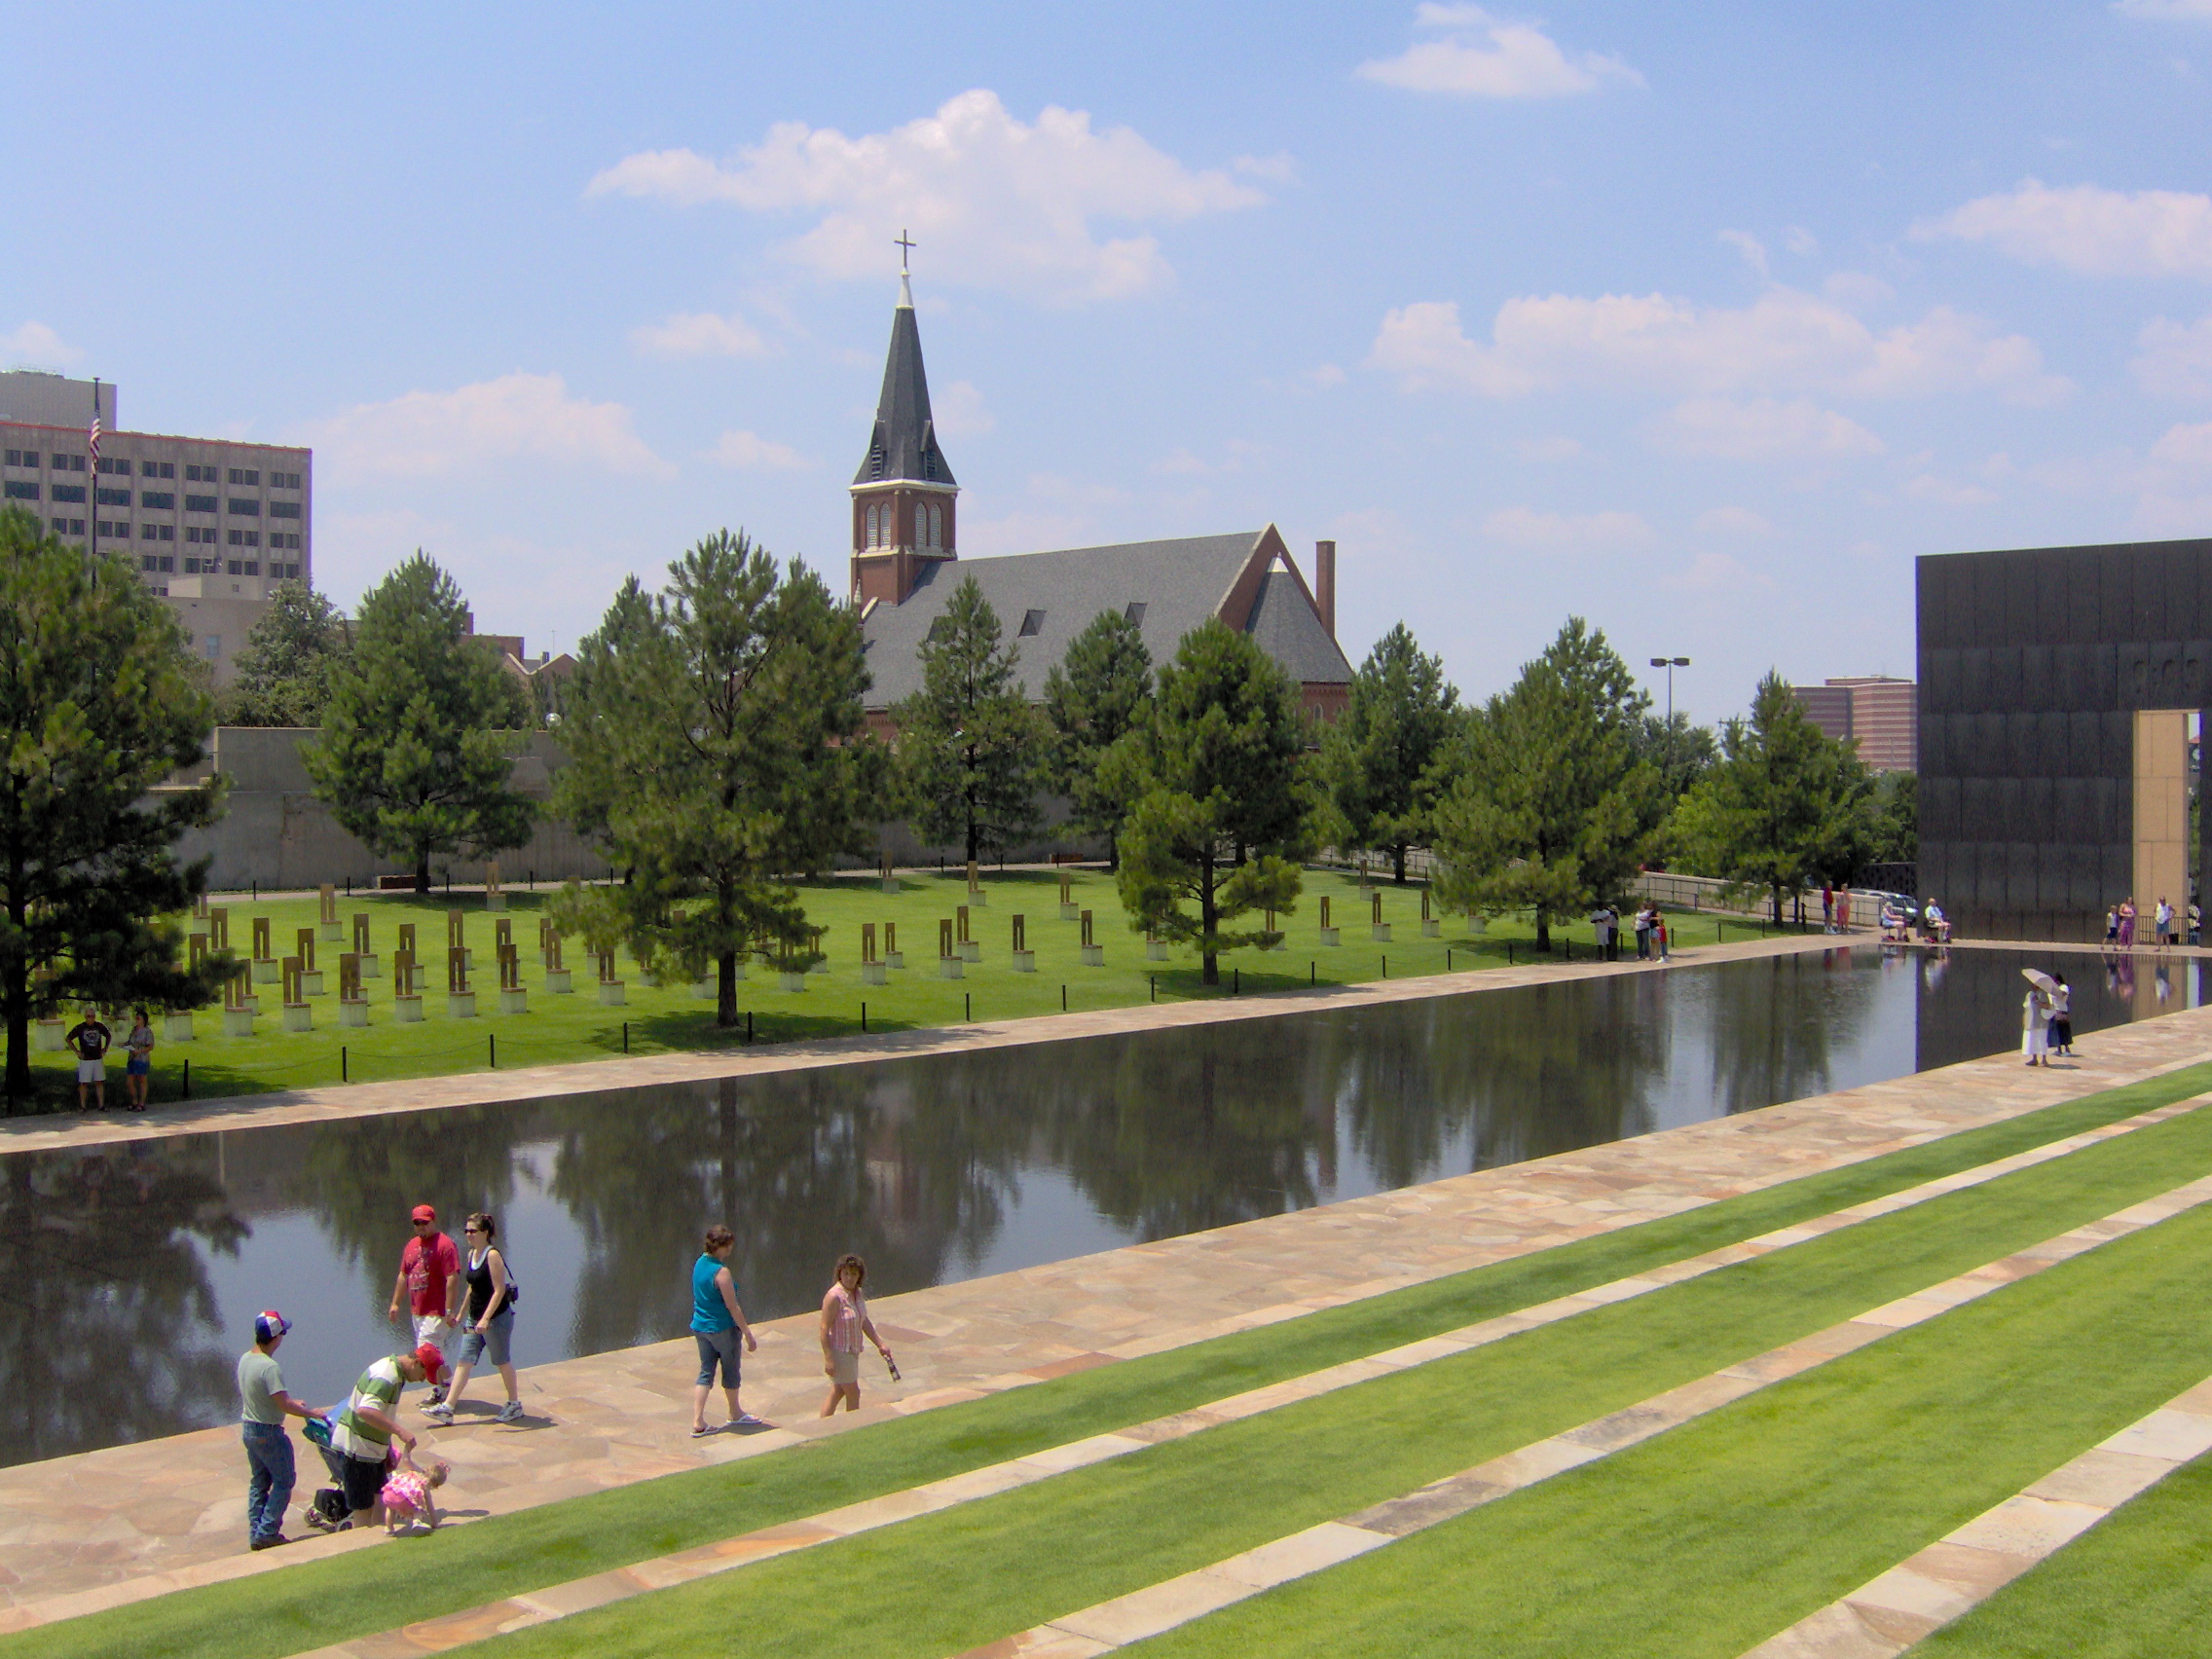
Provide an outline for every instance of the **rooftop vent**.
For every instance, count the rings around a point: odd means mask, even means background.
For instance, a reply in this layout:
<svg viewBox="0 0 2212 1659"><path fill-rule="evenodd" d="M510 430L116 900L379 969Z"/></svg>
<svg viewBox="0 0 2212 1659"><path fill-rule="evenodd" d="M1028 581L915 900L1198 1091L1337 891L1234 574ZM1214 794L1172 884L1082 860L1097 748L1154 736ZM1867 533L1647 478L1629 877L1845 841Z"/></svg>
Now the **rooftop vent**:
<svg viewBox="0 0 2212 1659"><path fill-rule="evenodd" d="M1017 632L1017 637L1025 638L1035 636L1041 632L1046 613L1044 609L1031 608L1026 610L1023 619Z"/></svg>

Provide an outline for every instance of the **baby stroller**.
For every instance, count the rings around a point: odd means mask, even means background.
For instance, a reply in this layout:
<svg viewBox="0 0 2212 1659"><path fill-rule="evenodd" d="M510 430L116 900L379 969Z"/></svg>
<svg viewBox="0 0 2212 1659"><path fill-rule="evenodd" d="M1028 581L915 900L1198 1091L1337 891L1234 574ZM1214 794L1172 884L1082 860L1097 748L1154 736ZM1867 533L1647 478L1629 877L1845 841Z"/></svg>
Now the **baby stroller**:
<svg viewBox="0 0 2212 1659"><path fill-rule="evenodd" d="M318 1489L302 1512L308 1524L317 1531L332 1532L341 1530L350 1518L344 1493L344 1454L336 1452L331 1444L335 1419L335 1411L307 1419L303 1433L320 1454L334 1485Z"/></svg>

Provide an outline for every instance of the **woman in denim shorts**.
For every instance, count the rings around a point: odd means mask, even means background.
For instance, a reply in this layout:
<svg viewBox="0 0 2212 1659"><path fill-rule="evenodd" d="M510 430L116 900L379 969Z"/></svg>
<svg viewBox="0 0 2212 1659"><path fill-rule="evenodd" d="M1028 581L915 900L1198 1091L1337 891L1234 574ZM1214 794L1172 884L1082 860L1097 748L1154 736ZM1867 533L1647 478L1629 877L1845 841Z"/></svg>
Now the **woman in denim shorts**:
<svg viewBox="0 0 2212 1659"><path fill-rule="evenodd" d="M465 1222L463 1272L468 1292L459 1354L444 1402L425 1407L425 1415L450 1423L475 1364L484 1360L496 1367L505 1386L506 1401L496 1416L499 1422L513 1422L523 1418L517 1375L510 1356L515 1291L503 1254L496 1245L497 1226L494 1216L483 1211L470 1214Z"/></svg>
<svg viewBox="0 0 2212 1659"><path fill-rule="evenodd" d="M744 1315L728 1262L735 1246L732 1233L719 1223L705 1231L702 1251L692 1270L693 1312L690 1325L698 1350L700 1365L695 1386L692 1436L698 1438L717 1431L705 1422L706 1404L719 1369L728 1408L728 1420L723 1426L743 1429L764 1425L740 1408L740 1340L748 1349L757 1350L757 1343Z"/></svg>

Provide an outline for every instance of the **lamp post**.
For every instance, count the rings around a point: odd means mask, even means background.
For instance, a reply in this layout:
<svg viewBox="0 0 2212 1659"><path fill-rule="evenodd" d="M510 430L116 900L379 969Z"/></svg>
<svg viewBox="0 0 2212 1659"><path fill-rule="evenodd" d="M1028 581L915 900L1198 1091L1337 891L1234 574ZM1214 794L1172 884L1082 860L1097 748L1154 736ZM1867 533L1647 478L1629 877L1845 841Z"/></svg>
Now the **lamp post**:
<svg viewBox="0 0 2212 1659"><path fill-rule="evenodd" d="M1675 667L1686 667L1691 665L1691 659L1685 656L1658 657L1649 659L1649 666L1656 668L1664 668L1667 672L1667 721L1670 731L1672 726L1673 705L1672 678Z"/></svg>

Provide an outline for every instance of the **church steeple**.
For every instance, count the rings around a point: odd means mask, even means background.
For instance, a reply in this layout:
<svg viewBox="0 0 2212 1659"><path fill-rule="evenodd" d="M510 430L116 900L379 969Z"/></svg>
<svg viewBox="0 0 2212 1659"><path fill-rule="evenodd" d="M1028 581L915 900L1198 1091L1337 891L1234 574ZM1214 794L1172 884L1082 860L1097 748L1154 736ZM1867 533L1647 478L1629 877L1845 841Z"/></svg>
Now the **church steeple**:
<svg viewBox="0 0 2212 1659"><path fill-rule="evenodd" d="M903 257L900 291L878 408L866 453L850 487L853 510L853 596L903 604L927 562L956 558L954 509L958 487L939 446L932 414L908 274ZM902 252L912 245L902 234Z"/></svg>

